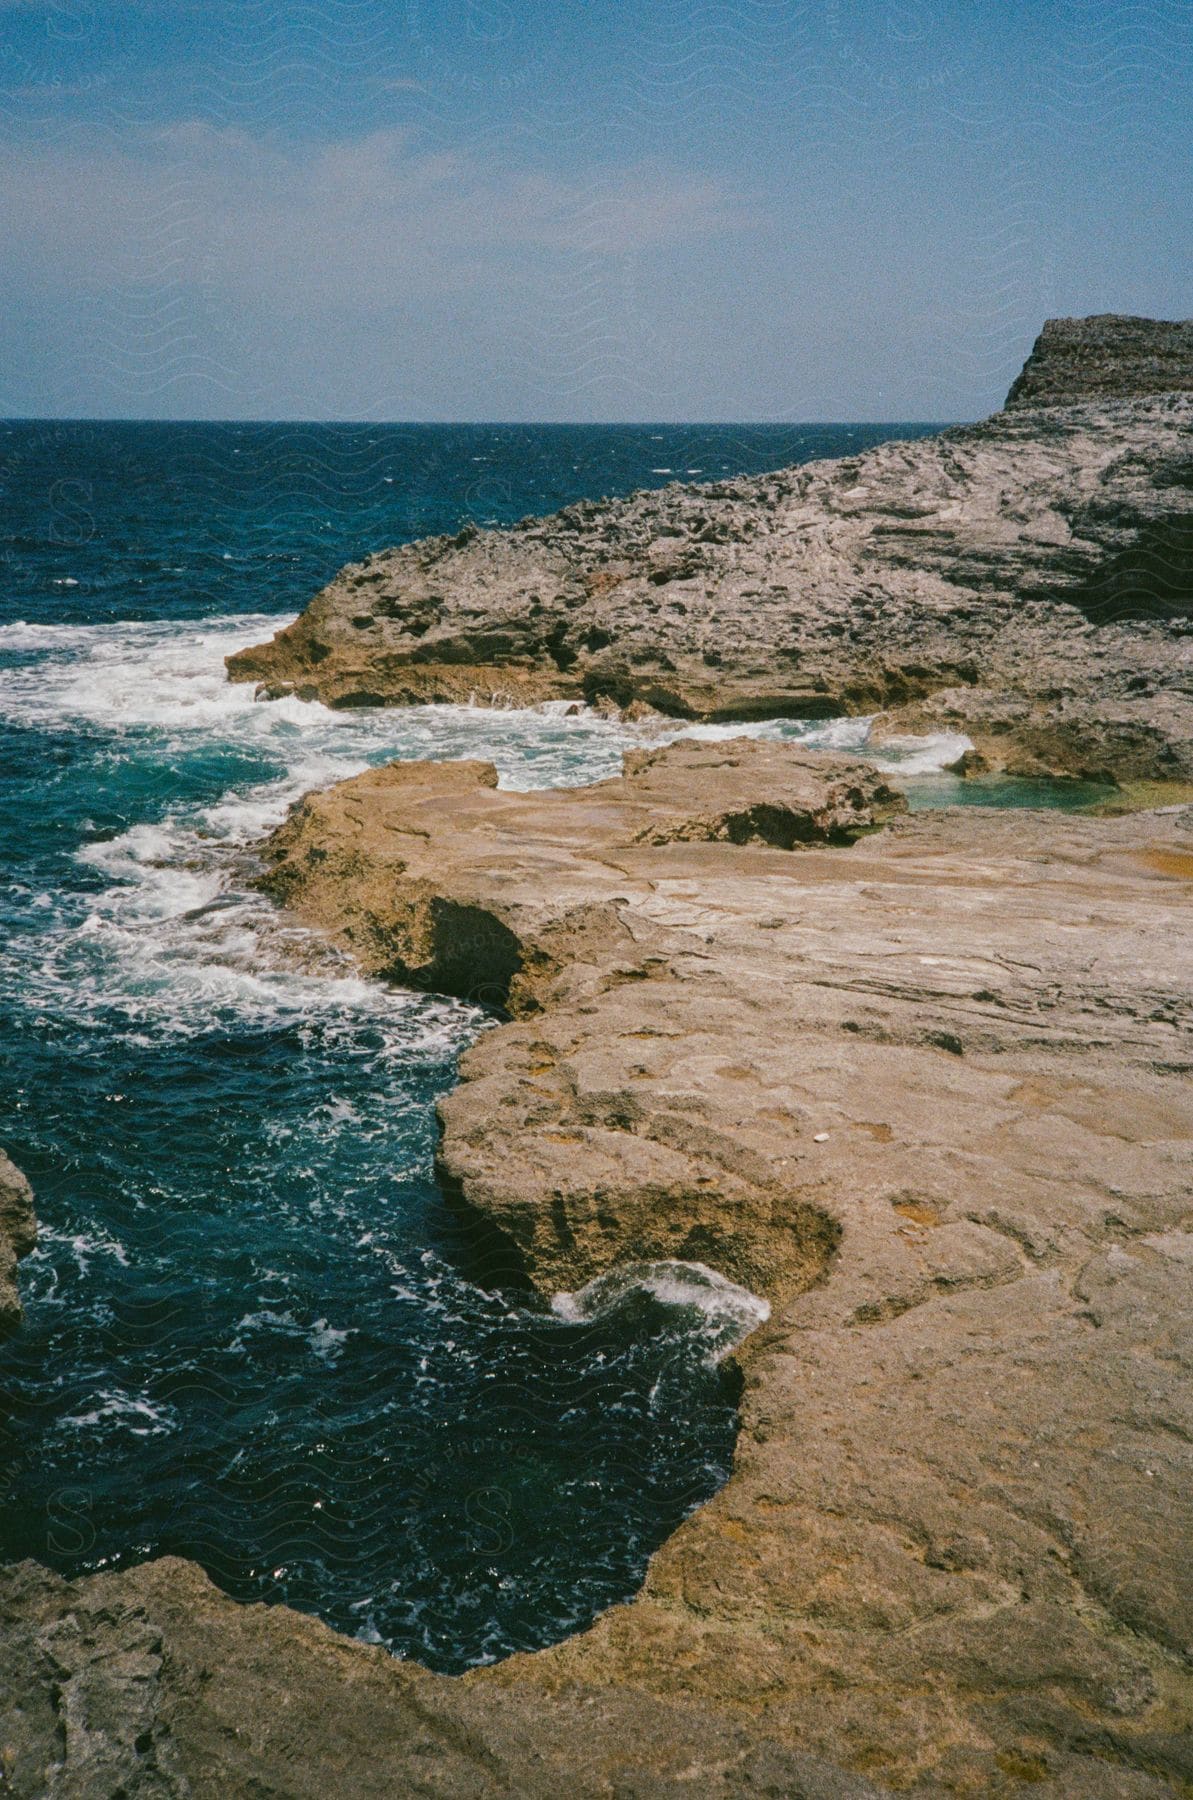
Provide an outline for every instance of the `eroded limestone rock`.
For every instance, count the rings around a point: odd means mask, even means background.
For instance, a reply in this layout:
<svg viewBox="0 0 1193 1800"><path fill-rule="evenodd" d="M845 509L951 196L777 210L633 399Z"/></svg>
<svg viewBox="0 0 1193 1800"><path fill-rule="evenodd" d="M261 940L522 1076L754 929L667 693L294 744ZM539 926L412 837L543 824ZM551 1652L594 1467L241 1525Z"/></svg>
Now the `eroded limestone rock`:
<svg viewBox="0 0 1193 1800"><path fill-rule="evenodd" d="M294 692L338 706L472 699L522 705L562 697L652 706L675 716L723 720L893 711L896 728L909 708L946 696L992 767L1151 781L1193 779L1190 618L1193 608L1193 392L1189 391L1191 325L1097 319L1050 322L1013 393L1016 404L983 423L759 477L665 488L613 502L584 502L506 530L465 530L372 556L346 569L274 640L229 658L232 679L256 681L263 695Z"/></svg>
<svg viewBox="0 0 1193 1800"><path fill-rule="evenodd" d="M168 1557L132 1570L69 1583L30 1563L5 1572L0 1587L0 1793L31 1800L235 1800L244 1795L296 1800L557 1800L561 1792L586 1800L618 1796L648 1800L723 1800L781 1794L788 1800L877 1800L878 1789L769 1738L751 1722L703 1705L666 1702L625 1689L578 1685L551 1702L432 1675L287 1609L239 1605L220 1593L194 1564Z"/></svg>
<svg viewBox="0 0 1193 1800"><path fill-rule="evenodd" d="M514 795L497 790L485 765L430 765L372 772L302 804L270 845L271 882L371 968L468 992L487 968L514 1019L480 1036L442 1110L441 1167L462 1204L496 1230L546 1292L644 1255L694 1256L767 1295L772 1315L740 1350L742 1427L732 1480L654 1556L642 1594L557 1648L450 1681L399 1664L282 1609L238 1608L176 1562L66 1586L39 1571L5 1576L4 1735L50 1792L87 1794L87 1768L119 1769L130 1793L375 1793L836 1794L878 1789L925 1795L1175 1796L1193 1780L1189 1292L1193 1155L1193 812L1097 819L979 810L893 817L879 833L777 849L770 831L738 843L727 824L765 801L841 837L842 785L854 819L887 800L839 765L816 766L790 747L688 744L585 793ZM129 1746L115 1721L147 1714Z"/></svg>

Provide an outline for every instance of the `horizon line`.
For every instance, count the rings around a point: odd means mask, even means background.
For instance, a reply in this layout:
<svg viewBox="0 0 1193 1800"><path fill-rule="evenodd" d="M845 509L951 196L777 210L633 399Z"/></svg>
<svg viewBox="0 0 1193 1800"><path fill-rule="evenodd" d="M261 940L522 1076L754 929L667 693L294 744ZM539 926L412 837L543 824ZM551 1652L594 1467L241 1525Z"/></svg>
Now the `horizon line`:
<svg viewBox="0 0 1193 1800"><path fill-rule="evenodd" d="M0 426L13 425L105 424L184 425L285 425L498 429L554 427L576 429L673 429L743 427L756 428L804 428L821 425L857 427L875 425L929 425L947 427L975 420L913 418L815 419L789 420L778 419L602 420L545 419L391 419L294 417L290 418L204 417L181 418L121 415L0 415Z"/></svg>

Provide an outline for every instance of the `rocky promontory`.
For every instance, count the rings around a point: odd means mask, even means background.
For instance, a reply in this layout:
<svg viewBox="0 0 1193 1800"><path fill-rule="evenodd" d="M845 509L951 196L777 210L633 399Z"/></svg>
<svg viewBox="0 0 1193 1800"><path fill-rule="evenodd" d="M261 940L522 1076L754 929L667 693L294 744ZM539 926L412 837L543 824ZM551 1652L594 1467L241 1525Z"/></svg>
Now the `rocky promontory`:
<svg viewBox="0 0 1193 1800"><path fill-rule="evenodd" d="M71 1584L29 1565L4 1577L0 1721L19 1793L485 1795L678 1796L1047 1795L1075 1800L1160 1800L1193 1782L1189 1271L1193 1266L1193 812L1173 810L1110 819L972 809L909 815L872 770L779 745L737 740L632 757L623 778L567 793L508 794L485 763L392 766L306 798L265 847L265 884L377 974L489 999L508 1019L479 1037L442 1109L441 1171L448 1189L545 1293L645 1259L693 1259L755 1287L771 1316L740 1349L741 1429L731 1481L655 1554L642 1593L566 1643L455 1679L430 1675L279 1608L237 1607L190 1565L167 1561Z"/></svg>
<svg viewBox="0 0 1193 1800"><path fill-rule="evenodd" d="M1094 399L1152 395L1163 392L1193 391L1193 321L1162 321L1126 315L1109 314L1047 320L1023 369L1008 394L1007 407L1073 405Z"/></svg>
<svg viewBox="0 0 1193 1800"><path fill-rule="evenodd" d="M611 502L583 502L505 530L463 530L371 556L343 571L276 639L229 658L232 679L256 682L263 697L292 692L342 707L476 699L517 705L559 697L651 706L676 717L719 720L885 713L884 730L941 723L968 732L986 766L1024 773L1154 782L1193 779L1190 619L1193 602L1193 326L1112 317L1049 321L1006 409L983 423L759 477L666 488Z"/></svg>

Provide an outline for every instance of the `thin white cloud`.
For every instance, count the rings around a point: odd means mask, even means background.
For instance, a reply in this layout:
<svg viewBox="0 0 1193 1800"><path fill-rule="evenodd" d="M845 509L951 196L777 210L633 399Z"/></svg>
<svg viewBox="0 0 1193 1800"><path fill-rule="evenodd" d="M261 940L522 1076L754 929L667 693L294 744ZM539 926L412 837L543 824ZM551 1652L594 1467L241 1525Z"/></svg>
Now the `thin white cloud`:
<svg viewBox="0 0 1193 1800"><path fill-rule="evenodd" d="M482 281L487 265L528 254L548 261L568 256L625 257L719 235L747 223L746 213L718 182L663 166L614 167L579 180L524 167L494 167L466 151L426 150L409 129L388 129L329 144L294 147L241 130L188 120L143 133L123 144L54 144L8 155L0 169L0 225L13 257L59 281L84 275L90 285L159 277L167 260L179 279L199 277L235 296L292 301L296 292L348 311L410 290Z"/></svg>
<svg viewBox="0 0 1193 1800"><path fill-rule="evenodd" d="M194 119L127 132L118 143L97 135L27 147L0 161L0 296L14 316L41 319L40 329L10 345L7 367L13 395L46 385L46 367L65 391L102 386L122 412L158 411L184 393L183 407L258 405L257 393L276 393L278 411L423 417L441 408L458 417L476 411L478 392L650 396L676 350L653 297L674 293L668 260L752 223L723 184L661 163L592 170L582 179L461 149L429 149L412 128L386 129L330 143L303 144ZM625 402L649 413L650 399Z"/></svg>

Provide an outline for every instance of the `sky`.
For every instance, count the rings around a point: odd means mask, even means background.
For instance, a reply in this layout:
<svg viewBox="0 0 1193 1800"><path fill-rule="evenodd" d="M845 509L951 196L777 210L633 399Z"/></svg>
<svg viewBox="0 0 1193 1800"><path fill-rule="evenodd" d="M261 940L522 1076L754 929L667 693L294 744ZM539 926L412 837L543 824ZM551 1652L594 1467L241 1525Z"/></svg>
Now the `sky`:
<svg viewBox="0 0 1193 1800"><path fill-rule="evenodd" d="M0 0L0 416L481 420L962 420L996 408L1046 316L1116 310L1179 318L1193 313L1193 4L1182 0L352 0Z"/></svg>

